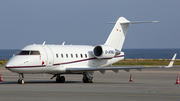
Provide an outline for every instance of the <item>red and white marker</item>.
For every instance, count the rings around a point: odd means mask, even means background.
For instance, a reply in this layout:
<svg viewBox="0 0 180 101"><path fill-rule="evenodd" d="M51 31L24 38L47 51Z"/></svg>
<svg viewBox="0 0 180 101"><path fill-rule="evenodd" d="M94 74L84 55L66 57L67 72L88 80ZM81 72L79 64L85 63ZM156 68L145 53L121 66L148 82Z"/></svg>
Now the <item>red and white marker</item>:
<svg viewBox="0 0 180 101"><path fill-rule="evenodd" d="M177 76L176 83L177 84L179 84L179 76Z"/></svg>
<svg viewBox="0 0 180 101"><path fill-rule="evenodd" d="M128 82L133 82L132 75L131 73L130 77L130 81Z"/></svg>
<svg viewBox="0 0 180 101"><path fill-rule="evenodd" d="M3 78L1 73L0 80L1 81L3 81Z"/></svg>

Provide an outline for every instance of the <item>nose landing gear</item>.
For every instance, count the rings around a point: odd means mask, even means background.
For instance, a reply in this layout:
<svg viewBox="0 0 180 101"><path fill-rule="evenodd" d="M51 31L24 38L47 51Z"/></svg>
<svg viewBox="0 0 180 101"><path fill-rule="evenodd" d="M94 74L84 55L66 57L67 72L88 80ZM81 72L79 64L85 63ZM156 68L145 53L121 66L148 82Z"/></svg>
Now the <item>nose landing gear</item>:
<svg viewBox="0 0 180 101"><path fill-rule="evenodd" d="M19 76L18 84L24 84L24 77L23 73L20 73Z"/></svg>

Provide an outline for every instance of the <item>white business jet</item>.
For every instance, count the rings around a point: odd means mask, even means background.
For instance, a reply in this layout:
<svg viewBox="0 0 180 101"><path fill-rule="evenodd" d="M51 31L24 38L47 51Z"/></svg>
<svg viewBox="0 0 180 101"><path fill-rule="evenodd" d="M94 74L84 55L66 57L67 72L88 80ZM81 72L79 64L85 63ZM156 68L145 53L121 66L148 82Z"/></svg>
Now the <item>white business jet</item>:
<svg viewBox="0 0 180 101"><path fill-rule="evenodd" d="M61 83L65 82L65 78L62 74L82 74L83 76L82 82L86 83L92 83L92 82L94 71L98 71L103 74L104 74L106 70L111 70L115 72L116 73L120 70L124 70L128 72L132 69L136 69L140 71L144 68L167 68L172 67L176 56L176 53L172 59L172 60L168 66L145 67L113 67L109 66L114 63L124 59L124 52L121 51L125 38L128 28L130 24L145 23L150 23L155 22L157 21L139 22L131 22L124 18L125 17L120 17L115 24L115 25L113 29L105 43L102 45L93 46L81 45L64 45L64 43L61 45L49 45L45 44L45 42L42 44L37 44L29 45L25 47L12 57L8 62L5 67L9 70L13 72L19 73L19 78L18 83L23 84L24 82L24 74L38 74L43 73L51 74L54 76L50 79L56 77L56 82L61 82Z"/></svg>

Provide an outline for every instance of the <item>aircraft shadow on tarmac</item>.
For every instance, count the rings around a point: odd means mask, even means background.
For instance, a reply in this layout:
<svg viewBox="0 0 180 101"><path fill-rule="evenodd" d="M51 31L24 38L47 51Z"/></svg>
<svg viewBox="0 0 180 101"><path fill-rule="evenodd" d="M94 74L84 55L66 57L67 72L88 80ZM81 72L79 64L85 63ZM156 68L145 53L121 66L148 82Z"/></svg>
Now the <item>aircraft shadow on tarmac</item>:
<svg viewBox="0 0 180 101"><path fill-rule="evenodd" d="M57 83L54 81L26 81L25 84L62 84L75 83L84 83L81 81L67 81L64 83ZM8 81L10 82L4 81L2 82L0 82L0 86L2 84L18 84L18 82L13 81L15 82Z"/></svg>
<svg viewBox="0 0 180 101"><path fill-rule="evenodd" d="M88 83L84 83L81 81L67 81L63 83L57 83L54 81L25 81L25 84L75 84L73 83L80 84L134 84L132 85L137 84L141 84L143 83L131 82L127 82L129 81L125 82L98 82ZM0 85L5 84L18 84L18 82L12 81L14 82L10 81L2 81L4 82L0 82Z"/></svg>

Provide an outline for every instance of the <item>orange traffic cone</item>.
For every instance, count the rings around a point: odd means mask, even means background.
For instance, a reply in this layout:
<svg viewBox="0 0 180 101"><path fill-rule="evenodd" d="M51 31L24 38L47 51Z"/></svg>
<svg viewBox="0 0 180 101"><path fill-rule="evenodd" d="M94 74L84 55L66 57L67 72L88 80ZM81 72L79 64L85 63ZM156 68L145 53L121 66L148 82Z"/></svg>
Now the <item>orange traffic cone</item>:
<svg viewBox="0 0 180 101"><path fill-rule="evenodd" d="M1 73L0 80L1 81L3 81L2 75Z"/></svg>
<svg viewBox="0 0 180 101"><path fill-rule="evenodd" d="M179 77L177 76L176 84L179 84Z"/></svg>
<svg viewBox="0 0 180 101"><path fill-rule="evenodd" d="M130 77L130 81L128 82L133 82L132 75L131 73Z"/></svg>

